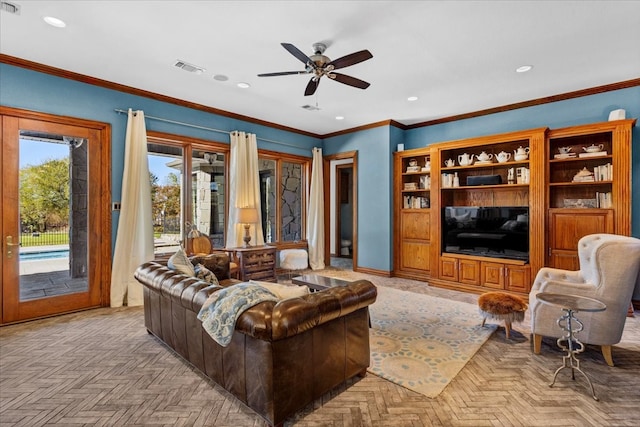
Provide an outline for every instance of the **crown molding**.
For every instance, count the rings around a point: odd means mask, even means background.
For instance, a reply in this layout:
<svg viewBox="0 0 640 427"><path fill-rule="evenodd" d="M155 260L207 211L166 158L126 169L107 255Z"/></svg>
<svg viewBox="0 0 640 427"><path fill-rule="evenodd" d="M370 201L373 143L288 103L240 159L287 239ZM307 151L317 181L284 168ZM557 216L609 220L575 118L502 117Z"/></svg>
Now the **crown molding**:
<svg viewBox="0 0 640 427"><path fill-rule="evenodd" d="M58 68L49 66L4 54L0 54L0 63L2 63L68 79L126 93L180 106L213 114L256 124L289 132L295 133L315 138L322 139L322 135L317 134L273 123L215 108L144 90L81 74Z"/></svg>
<svg viewBox="0 0 640 427"><path fill-rule="evenodd" d="M612 91L638 86L640 86L640 78L629 80L565 93L506 105L477 111L418 123L406 126L406 129L413 129L466 119L478 117L502 112L534 106L587 96Z"/></svg>
<svg viewBox="0 0 640 427"><path fill-rule="evenodd" d="M226 111L132 87L42 64L0 53L0 63L11 65L64 78L156 100L217 115L231 118L272 128L320 139L324 139L384 126L393 126L403 130L409 130L472 118L534 106L566 100L633 87L640 86L640 78L559 94L482 110L406 125L392 119L381 121L326 134L317 134L294 128L289 127Z"/></svg>

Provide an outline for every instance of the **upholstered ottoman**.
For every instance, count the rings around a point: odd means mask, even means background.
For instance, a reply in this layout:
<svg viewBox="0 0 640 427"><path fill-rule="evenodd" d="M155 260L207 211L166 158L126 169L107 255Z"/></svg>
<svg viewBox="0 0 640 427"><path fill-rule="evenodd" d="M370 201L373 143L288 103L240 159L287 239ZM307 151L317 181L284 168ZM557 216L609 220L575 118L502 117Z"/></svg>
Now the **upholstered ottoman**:
<svg viewBox="0 0 640 427"><path fill-rule="evenodd" d="M284 249L280 251L280 267L288 271L291 276L291 271L298 270L305 270L308 266L308 255L306 250L302 249Z"/></svg>
<svg viewBox="0 0 640 427"><path fill-rule="evenodd" d="M487 318L504 321L506 338L510 340L510 334L512 322L521 322L524 318L525 312L529 304L521 297L503 292L489 292L481 295L478 300L480 312L483 317L482 326L484 326Z"/></svg>

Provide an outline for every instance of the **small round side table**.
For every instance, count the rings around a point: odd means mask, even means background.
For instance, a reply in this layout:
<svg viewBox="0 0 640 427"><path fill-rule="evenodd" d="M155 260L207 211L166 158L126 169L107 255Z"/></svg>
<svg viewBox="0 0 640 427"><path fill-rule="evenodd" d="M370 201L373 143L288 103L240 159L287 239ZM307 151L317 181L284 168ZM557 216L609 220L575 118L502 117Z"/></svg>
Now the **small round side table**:
<svg viewBox="0 0 640 427"><path fill-rule="evenodd" d="M600 400L596 396L592 382L585 372L580 369L580 362L577 358L576 355L584 351L584 344L580 342L576 336L577 333L583 330L584 325L573 315L578 312L598 312L606 310L606 305L596 299L574 295L569 295L543 292L537 294L536 297L540 302L558 307L566 313L557 320L558 326L565 332L564 336L558 338L557 345L568 352L563 358L563 365L555 371L550 387L554 385L557 375L562 369L571 368L572 379L575 380L575 370L579 371L586 379L590 387L593 399L597 401ZM576 329L574 323L578 325Z"/></svg>

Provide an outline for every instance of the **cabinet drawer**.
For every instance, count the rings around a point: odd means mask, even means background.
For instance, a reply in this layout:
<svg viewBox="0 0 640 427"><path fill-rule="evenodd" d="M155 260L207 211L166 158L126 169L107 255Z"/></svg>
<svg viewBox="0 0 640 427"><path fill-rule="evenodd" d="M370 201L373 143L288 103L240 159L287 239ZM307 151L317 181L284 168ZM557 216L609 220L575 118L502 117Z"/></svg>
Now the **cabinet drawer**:
<svg viewBox="0 0 640 427"><path fill-rule="evenodd" d="M245 281L250 280L271 281L274 282L276 281L273 270L261 270L263 271L249 272L245 272L244 279Z"/></svg>
<svg viewBox="0 0 640 427"><path fill-rule="evenodd" d="M266 268L275 266L275 258L272 253L252 254L254 253L245 255L243 260L243 264L247 269L254 268Z"/></svg>

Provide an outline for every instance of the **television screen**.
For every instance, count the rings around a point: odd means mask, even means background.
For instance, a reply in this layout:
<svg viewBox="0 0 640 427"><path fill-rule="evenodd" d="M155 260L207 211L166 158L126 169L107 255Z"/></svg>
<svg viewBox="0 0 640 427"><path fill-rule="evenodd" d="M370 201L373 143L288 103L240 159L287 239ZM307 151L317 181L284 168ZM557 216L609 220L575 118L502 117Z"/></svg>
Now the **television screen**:
<svg viewBox="0 0 640 427"><path fill-rule="evenodd" d="M461 254L529 261L529 207L480 207L452 206L443 208L442 215L442 252Z"/></svg>

